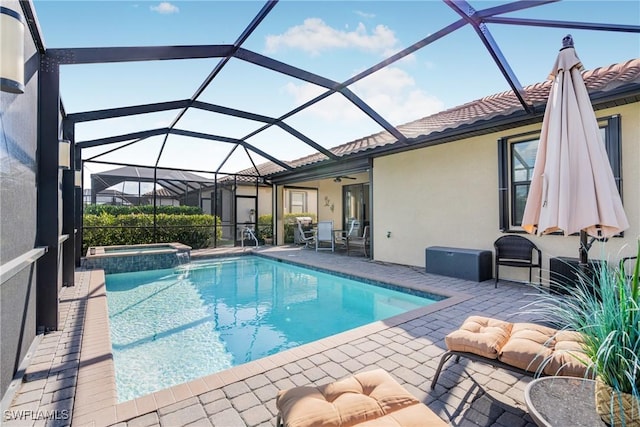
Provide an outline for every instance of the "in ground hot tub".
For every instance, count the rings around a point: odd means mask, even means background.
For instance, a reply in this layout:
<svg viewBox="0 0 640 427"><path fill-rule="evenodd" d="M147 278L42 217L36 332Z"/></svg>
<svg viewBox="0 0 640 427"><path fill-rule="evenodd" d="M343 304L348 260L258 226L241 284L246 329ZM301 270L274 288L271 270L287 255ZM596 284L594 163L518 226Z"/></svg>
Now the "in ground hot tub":
<svg viewBox="0 0 640 427"><path fill-rule="evenodd" d="M152 270L172 268L178 265L190 262L190 247L180 243L160 243L154 244L111 246L90 247L87 252L86 256L82 261L82 267L89 269L104 269L106 274L120 273L136 271Z"/></svg>

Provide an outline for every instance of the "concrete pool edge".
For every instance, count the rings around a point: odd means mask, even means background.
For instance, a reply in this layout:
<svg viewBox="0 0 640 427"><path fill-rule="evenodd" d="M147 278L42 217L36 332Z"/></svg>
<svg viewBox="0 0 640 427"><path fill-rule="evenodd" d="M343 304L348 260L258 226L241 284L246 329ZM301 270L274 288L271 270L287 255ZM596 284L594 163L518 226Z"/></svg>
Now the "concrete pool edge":
<svg viewBox="0 0 640 427"><path fill-rule="evenodd" d="M266 371L286 364L339 346L372 333L392 328L417 318L458 304L471 298L471 295L432 289L426 285L420 290L446 297L432 304L386 319L378 321L273 355L165 389L125 402L117 403L115 392L115 372L111 348L104 273L101 269L81 272L90 275L90 284L87 296L87 311L81 353L75 404L73 414L73 425L81 425L106 426L126 421L187 399L254 376ZM86 341L88 353L84 354ZM405 286L391 281L389 283Z"/></svg>

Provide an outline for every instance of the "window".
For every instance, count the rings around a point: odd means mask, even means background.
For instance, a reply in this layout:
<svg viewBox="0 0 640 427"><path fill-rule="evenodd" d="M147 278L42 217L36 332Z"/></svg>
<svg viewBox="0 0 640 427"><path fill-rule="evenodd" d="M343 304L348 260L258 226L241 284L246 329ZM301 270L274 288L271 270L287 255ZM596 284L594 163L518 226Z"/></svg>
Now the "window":
<svg viewBox="0 0 640 427"><path fill-rule="evenodd" d="M307 212L306 192L300 191L290 191L290 213L303 213Z"/></svg>
<svg viewBox="0 0 640 427"><path fill-rule="evenodd" d="M539 133L534 134L530 133L500 139L498 143L499 165L499 201L500 229L504 232L510 232L519 230L531 181L539 140ZM602 137L619 191L621 194L620 125L620 116L614 116L598 120Z"/></svg>

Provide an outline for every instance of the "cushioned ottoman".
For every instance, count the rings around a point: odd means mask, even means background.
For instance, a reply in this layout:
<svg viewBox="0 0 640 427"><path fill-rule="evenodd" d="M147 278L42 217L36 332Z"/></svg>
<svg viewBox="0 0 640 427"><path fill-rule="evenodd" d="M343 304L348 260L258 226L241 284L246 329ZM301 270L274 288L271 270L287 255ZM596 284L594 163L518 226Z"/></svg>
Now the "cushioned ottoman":
<svg viewBox="0 0 640 427"><path fill-rule="evenodd" d="M378 427L449 426L445 422L408 392L385 371L380 368L354 375L326 385L298 387L278 392L276 403L278 414L277 426L294 427L346 427L355 426Z"/></svg>
<svg viewBox="0 0 640 427"><path fill-rule="evenodd" d="M587 374L585 365L581 361L586 361L586 356L582 350L582 336L574 331L562 331L532 323L512 323L481 316L469 316L459 329L448 334L445 339L448 350L442 357L433 379L431 388L434 388L444 363L452 356L464 356L477 361L483 361L493 365L529 374L556 375L583 377Z"/></svg>

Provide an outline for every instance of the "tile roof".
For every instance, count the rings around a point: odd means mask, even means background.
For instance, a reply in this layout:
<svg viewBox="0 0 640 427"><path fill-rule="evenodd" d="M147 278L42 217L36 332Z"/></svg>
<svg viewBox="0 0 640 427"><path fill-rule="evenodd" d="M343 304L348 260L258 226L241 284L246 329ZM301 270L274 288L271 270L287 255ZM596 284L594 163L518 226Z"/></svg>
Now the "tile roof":
<svg viewBox="0 0 640 427"><path fill-rule="evenodd" d="M164 188L158 188L157 187L156 192L157 197L172 198L174 198L178 196L169 190ZM142 194L143 197L153 197L154 193L152 189L151 191Z"/></svg>
<svg viewBox="0 0 640 427"><path fill-rule="evenodd" d="M522 106L512 90L491 95L399 126L396 128L409 139L422 137L482 121L508 116L513 113L524 110ZM583 78L591 96L601 92L609 92L621 86L635 84L640 84L640 57L628 61L583 72ZM333 153L341 157L397 143L398 142L389 132L383 131L328 149ZM523 88L526 100L538 110L543 110L548 97L552 81L548 80L540 83L536 83ZM328 159L322 153L316 153L311 155L294 160L287 163L295 168L319 162ZM285 170L274 163L268 162L256 166L262 175L269 175ZM255 169L251 168L237 173L255 174Z"/></svg>

